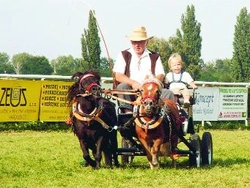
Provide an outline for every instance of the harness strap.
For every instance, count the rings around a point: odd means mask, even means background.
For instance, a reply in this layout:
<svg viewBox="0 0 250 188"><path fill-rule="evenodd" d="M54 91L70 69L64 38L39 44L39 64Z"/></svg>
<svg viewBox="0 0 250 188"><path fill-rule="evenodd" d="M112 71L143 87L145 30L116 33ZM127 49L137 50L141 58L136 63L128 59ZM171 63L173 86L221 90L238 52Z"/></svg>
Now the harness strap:
<svg viewBox="0 0 250 188"><path fill-rule="evenodd" d="M88 122L88 126L91 120L92 121L94 120L100 123L105 129L109 129L109 126L100 118L98 117L100 116L89 117L85 117L76 112L73 112L73 114L78 120Z"/></svg>
<svg viewBox="0 0 250 188"><path fill-rule="evenodd" d="M93 94L86 92L83 94L77 94L77 96L78 96L84 97L89 96ZM74 100L75 102L75 99Z"/></svg>
<svg viewBox="0 0 250 188"><path fill-rule="evenodd" d="M79 109L77 106L77 105L78 104L76 100L72 105L72 111L74 115L74 113L78 114L83 117L89 118L93 118L94 116L95 115L100 113L101 112L100 108L98 112L97 113L97 108L96 108L89 114L84 113L77 109Z"/></svg>
<svg viewBox="0 0 250 188"><path fill-rule="evenodd" d="M101 124L105 129L109 129L109 126L100 118L98 117L100 116L96 116L92 119L95 120Z"/></svg>
<svg viewBox="0 0 250 188"><path fill-rule="evenodd" d="M163 117L162 116L155 121L155 119L152 120L148 122L143 118L138 118L138 116L135 120L136 125L142 128L149 129L153 129L159 126L163 120Z"/></svg>
<svg viewBox="0 0 250 188"><path fill-rule="evenodd" d="M94 75L89 73L89 74L84 75L80 80L79 83L82 83L83 80L89 77L94 77Z"/></svg>
<svg viewBox="0 0 250 188"><path fill-rule="evenodd" d="M98 86L98 87L100 86L96 83L92 83L89 85L88 86L86 89L86 91L90 92L91 88L94 86Z"/></svg>
<svg viewBox="0 0 250 188"><path fill-rule="evenodd" d="M102 110L97 111L97 108L96 108L89 114L83 114L77 110L77 102L74 102L72 106L73 108L73 116L75 116L78 120L86 122L88 122L88 125L90 125L90 121L93 121L94 120L100 123L105 129L109 129L109 126L99 117L99 113L100 114Z"/></svg>

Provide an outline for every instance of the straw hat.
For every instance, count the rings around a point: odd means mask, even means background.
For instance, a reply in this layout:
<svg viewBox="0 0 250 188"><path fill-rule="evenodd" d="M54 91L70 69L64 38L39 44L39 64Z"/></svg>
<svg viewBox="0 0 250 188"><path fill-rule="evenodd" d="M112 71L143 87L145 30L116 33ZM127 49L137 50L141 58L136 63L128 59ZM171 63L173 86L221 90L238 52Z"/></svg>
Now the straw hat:
<svg viewBox="0 0 250 188"><path fill-rule="evenodd" d="M140 41L147 40L153 38L153 36L148 37L147 34L146 28L142 26L140 27L138 27L133 30L131 35L127 36L126 37L131 41Z"/></svg>

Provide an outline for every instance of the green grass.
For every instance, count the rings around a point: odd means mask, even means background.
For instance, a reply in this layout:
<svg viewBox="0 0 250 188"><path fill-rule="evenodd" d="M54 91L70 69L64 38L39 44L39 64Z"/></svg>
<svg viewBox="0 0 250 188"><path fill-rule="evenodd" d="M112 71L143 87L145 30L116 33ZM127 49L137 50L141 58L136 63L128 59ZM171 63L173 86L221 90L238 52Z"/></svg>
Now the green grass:
<svg viewBox="0 0 250 188"><path fill-rule="evenodd" d="M102 168L99 170L94 170L89 167L84 167L81 165L82 159L82 155L77 138L71 131L55 131L43 132L33 131L11 132L0 132L0 187L91 187L110 188L141 187L146 188L150 187L161 188L172 187L176 188L181 187L189 188L198 187L250 187L250 132L247 130L236 130L232 131L218 130L211 130L213 138L214 150L214 162L212 166L203 166L200 168L188 168L188 157L183 157L178 160L177 169L170 168L170 158L165 161L161 158L161 164L162 168L155 170L150 169L145 156L135 157L134 161L131 165L123 166L114 169L108 168ZM202 131L198 134L202 136Z"/></svg>

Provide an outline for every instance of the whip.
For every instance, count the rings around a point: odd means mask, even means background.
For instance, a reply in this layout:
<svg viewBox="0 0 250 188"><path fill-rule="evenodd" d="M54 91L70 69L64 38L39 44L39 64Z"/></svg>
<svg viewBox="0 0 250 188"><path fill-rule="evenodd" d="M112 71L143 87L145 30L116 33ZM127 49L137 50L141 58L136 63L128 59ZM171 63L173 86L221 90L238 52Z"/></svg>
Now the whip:
<svg viewBox="0 0 250 188"><path fill-rule="evenodd" d="M113 71L112 72L113 67L111 62L111 58L109 52L106 42L106 41L103 34L100 26L94 11L91 7L89 3L88 4L87 0L83 1L81 2L83 2L87 5L89 9L95 18L96 20L97 27L101 35L102 40L104 44L105 49L107 54L109 66L112 76L113 80L113 83L115 83L115 75ZM116 84L113 84L113 89L115 85Z"/></svg>

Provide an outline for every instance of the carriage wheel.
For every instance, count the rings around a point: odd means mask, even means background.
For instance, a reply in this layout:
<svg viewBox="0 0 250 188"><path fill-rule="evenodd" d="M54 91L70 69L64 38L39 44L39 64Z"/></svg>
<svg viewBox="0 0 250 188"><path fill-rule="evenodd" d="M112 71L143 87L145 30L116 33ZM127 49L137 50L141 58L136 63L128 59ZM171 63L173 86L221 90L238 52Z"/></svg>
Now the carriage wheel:
<svg viewBox="0 0 250 188"><path fill-rule="evenodd" d="M201 161L200 143L200 138L198 134L193 134L190 139L190 143L193 148L194 148L196 152L194 154L191 150L190 152L189 157L189 165L195 167L200 167Z"/></svg>
<svg viewBox="0 0 250 188"><path fill-rule="evenodd" d="M213 149L212 136L210 132L204 132L202 136L201 147L201 152L202 164L205 165L210 165L212 164L213 156Z"/></svg>
<svg viewBox="0 0 250 188"><path fill-rule="evenodd" d="M129 164L133 162L134 157L129 155L121 155L121 163L124 165ZM132 143L127 139L126 140L123 136L122 139L122 144L121 142L122 148L129 148L133 147Z"/></svg>

